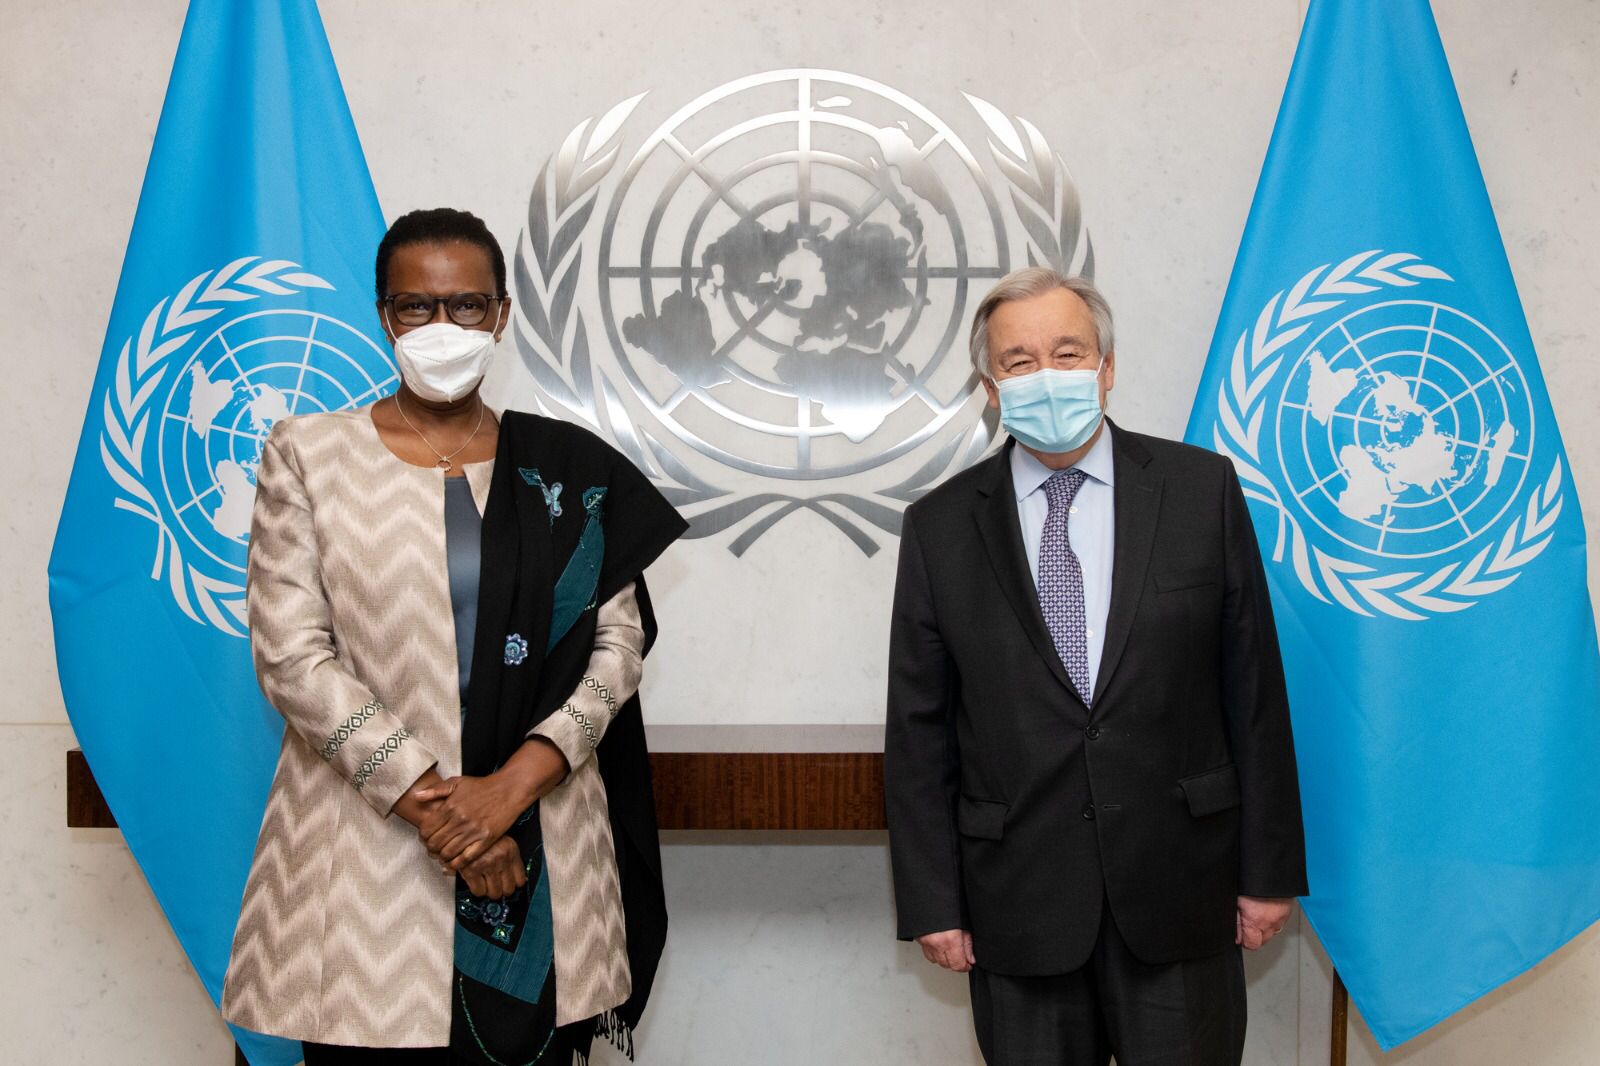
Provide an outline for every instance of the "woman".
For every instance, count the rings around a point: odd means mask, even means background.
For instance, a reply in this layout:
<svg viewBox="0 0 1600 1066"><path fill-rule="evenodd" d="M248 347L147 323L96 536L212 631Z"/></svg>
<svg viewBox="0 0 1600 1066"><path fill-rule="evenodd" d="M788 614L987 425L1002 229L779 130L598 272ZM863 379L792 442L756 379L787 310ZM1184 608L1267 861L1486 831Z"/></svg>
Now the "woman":
<svg viewBox="0 0 1600 1066"><path fill-rule="evenodd" d="M477 390L510 313L503 252L475 216L443 208L402 216L379 244L376 268L378 310L402 373L397 391L367 408L279 421L263 447L251 539L248 603L254 661L264 693L288 725L236 931L223 999L224 1016L247 1029L304 1040L307 1063L570 1063L599 1031L628 1050L664 943L666 914L637 686L655 627L641 572L685 529L681 519L629 462L591 433L556 420L488 409Z"/></svg>

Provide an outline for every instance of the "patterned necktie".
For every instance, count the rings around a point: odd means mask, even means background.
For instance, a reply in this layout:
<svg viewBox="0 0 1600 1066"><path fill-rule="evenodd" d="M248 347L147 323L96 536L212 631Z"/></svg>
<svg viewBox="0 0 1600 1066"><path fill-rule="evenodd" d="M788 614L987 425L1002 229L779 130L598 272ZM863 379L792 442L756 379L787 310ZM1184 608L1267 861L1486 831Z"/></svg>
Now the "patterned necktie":
<svg viewBox="0 0 1600 1066"><path fill-rule="evenodd" d="M1069 516L1073 500L1086 479L1084 471L1074 468L1055 473L1044 484L1049 508L1042 532L1039 552L1037 590L1042 613L1055 648L1073 684L1086 704L1090 697L1083 574L1080 563L1069 542Z"/></svg>

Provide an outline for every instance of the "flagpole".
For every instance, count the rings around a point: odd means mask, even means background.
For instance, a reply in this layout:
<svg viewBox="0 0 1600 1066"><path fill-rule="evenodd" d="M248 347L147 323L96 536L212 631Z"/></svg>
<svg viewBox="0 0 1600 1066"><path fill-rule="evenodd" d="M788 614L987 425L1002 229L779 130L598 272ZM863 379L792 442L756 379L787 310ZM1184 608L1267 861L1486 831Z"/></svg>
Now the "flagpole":
<svg viewBox="0 0 1600 1066"><path fill-rule="evenodd" d="M1349 998L1347 989L1338 971L1334 969L1331 1002L1331 1023L1329 1060L1330 1066L1346 1066Z"/></svg>

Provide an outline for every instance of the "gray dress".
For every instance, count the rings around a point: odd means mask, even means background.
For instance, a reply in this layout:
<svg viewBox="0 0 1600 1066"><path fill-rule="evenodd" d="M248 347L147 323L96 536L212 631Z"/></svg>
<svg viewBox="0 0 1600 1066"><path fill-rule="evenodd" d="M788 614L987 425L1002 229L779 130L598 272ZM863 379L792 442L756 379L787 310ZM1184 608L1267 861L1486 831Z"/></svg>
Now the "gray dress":
<svg viewBox="0 0 1600 1066"><path fill-rule="evenodd" d="M465 476L445 478L444 510L449 588L454 620L461 706L465 709L470 681L477 609L481 562L481 517L475 504L470 483Z"/></svg>

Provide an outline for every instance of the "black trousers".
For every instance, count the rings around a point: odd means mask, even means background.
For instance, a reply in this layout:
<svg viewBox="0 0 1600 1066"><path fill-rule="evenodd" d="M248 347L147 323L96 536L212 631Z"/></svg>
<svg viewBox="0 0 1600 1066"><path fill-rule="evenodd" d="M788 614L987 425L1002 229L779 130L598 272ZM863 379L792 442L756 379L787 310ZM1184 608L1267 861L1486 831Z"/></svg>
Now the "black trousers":
<svg viewBox="0 0 1600 1066"><path fill-rule="evenodd" d="M482 1061L451 1055L448 1047L426 1048L376 1048L320 1044L304 1042L304 1066L458 1066ZM586 1022L559 1028L539 1062L557 1066L568 1066L573 1060L573 1051L581 1046L586 1049L593 1022Z"/></svg>
<svg viewBox="0 0 1600 1066"><path fill-rule="evenodd" d="M448 1048L374 1048L318 1044L307 1042L303 1044L304 1066L451 1066Z"/></svg>
<svg viewBox="0 0 1600 1066"><path fill-rule="evenodd" d="M1089 962L1075 972L1056 976L1022 977L995 974L976 966L969 974L973 1013L979 1047L988 1066L1106 1066L1114 1054L1118 1066L1238 1066L1243 1056L1247 1013L1242 954L1237 946L1208 958L1156 965L1146 964L1133 955L1117 929L1108 904L1103 904L1099 936Z"/></svg>

